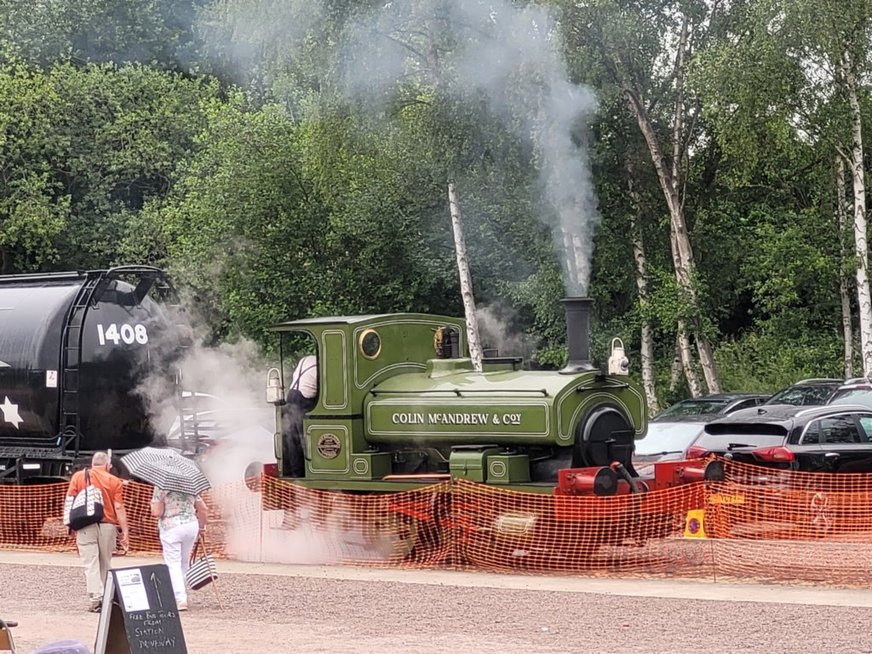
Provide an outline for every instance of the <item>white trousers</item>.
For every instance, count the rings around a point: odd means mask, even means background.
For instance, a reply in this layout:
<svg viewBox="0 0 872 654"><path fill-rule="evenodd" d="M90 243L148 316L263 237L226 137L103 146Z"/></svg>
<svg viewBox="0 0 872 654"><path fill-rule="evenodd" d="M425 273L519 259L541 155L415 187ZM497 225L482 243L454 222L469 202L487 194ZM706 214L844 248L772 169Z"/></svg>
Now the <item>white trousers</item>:
<svg viewBox="0 0 872 654"><path fill-rule="evenodd" d="M177 604L187 602L187 594L185 580L185 574L189 568L190 557L199 532L199 525L197 521L191 521L166 530L160 530L160 537L164 560L168 568Z"/></svg>

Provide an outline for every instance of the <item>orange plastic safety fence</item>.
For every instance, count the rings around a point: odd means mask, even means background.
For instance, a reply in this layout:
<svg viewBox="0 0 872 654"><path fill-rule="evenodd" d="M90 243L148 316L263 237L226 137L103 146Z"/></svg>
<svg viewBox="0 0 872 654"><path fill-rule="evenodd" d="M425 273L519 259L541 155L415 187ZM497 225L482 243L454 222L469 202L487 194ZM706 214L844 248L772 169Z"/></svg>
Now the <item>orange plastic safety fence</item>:
<svg viewBox="0 0 872 654"><path fill-rule="evenodd" d="M715 539L717 572L721 576L770 580L797 580L867 586L872 584L872 475L844 473L824 474L772 469L725 460L725 481L706 485L705 522L708 536Z"/></svg>
<svg viewBox="0 0 872 654"><path fill-rule="evenodd" d="M699 541L685 541L680 538L688 511L702 505L704 498L702 483L649 493L608 497L566 497L528 493L523 494L462 481L456 484L452 497L455 536L459 541L464 561L477 568L505 571L609 573L696 576L710 575L713 569L709 551Z"/></svg>
<svg viewBox="0 0 872 654"><path fill-rule="evenodd" d="M35 549L47 551L76 551L75 537L63 524L62 515L68 485L63 483L40 485L0 485L0 549ZM142 554L161 553L156 519L151 516L150 505L153 490L152 486L131 481L124 481L124 501L130 533L130 550ZM221 514L213 509L207 534L216 533L216 553L220 556L223 550L221 539L222 527ZM211 491L203 497L209 501Z"/></svg>
<svg viewBox="0 0 872 654"><path fill-rule="evenodd" d="M68 530L62 523L62 515L67 483L29 486L19 485L0 485L0 548L9 549L40 549L52 551L61 551L75 549L74 541L68 536Z"/></svg>
<svg viewBox="0 0 872 654"><path fill-rule="evenodd" d="M214 488L204 496L211 509L207 535L213 554L240 560L297 563L457 567L507 572L642 575L802 581L871 586L872 582L872 475L827 475L777 471L725 461L726 481L689 484L661 491L610 497L565 497L544 493L525 493L459 480L398 493L366 494L314 490L269 476ZM75 541L60 523L66 484L40 486L0 486L0 549L75 550ZM125 493L133 552L158 554L160 547L155 519L150 515L151 486L128 481Z"/></svg>

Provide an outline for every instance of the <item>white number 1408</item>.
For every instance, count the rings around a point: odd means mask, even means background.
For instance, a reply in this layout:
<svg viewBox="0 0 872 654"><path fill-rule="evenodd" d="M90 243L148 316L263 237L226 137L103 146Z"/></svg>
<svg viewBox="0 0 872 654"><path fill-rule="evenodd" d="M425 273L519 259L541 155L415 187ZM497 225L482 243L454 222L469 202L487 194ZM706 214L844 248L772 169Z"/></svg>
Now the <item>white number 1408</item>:
<svg viewBox="0 0 872 654"><path fill-rule="evenodd" d="M148 342L148 335L145 325L141 324L130 325L126 323L119 326L115 323L111 323L106 327L102 324L97 324L98 339L99 345L106 345L108 340L117 345L121 342L128 344L138 343L145 344Z"/></svg>

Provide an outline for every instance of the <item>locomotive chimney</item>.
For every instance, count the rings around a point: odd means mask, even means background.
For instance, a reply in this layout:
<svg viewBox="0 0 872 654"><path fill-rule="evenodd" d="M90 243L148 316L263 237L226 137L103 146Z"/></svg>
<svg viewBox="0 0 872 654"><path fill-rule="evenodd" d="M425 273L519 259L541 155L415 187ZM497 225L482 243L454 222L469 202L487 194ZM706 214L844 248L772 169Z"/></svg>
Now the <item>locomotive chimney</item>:
<svg viewBox="0 0 872 654"><path fill-rule="evenodd" d="M561 300L564 306L566 320L568 352L568 363L560 372L564 374L573 374L595 370L590 358L589 325L590 310L593 300L585 297L568 297Z"/></svg>

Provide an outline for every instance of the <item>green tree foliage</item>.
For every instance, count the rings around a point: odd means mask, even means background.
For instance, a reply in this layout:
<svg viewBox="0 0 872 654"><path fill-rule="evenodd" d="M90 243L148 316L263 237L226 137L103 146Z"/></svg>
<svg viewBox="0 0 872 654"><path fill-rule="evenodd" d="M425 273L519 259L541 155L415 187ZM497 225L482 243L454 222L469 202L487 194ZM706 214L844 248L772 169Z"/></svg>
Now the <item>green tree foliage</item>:
<svg viewBox="0 0 872 654"><path fill-rule="evenodd" d="M834 371L840 326L839 275L841 247L835 213L834 159L851 148L849 108L836 83L838 63L847 50L864 62L866 54L850 50L860 43L868 13L867 2L827 3L751 0L731 4L731 32L700 55L693 77L701 91L706 121L721 153L717 174L723 191L711 203L722 227L711 234L711 243L723 243L725 234L737 229L744 247L724 251L736 273L741 302L732 302L732 314L745 313L750 322L747 343L750 352L758 351L761 343L779 350L780 368L798 377L816 369ZM733 357L745 339L724 349Z"/></svg>
<svg viewBox="0 0 872 654"><path fill-rule="evenodd" d="M0 25L5 26L0 35L0 55L14 56L48 68L57 60L102 63L145 63L164 68L188 66L195 62L197 54L197 40L193 27L198 10L206 0L43 0L37 3L26 0L0 0Z"/></svg>
<svg viewBox="0 0 872 654"><path fill-rule="evenodd" d="M342 312L363 312L400 310L457 311L459 306L445 214L446 210L438 185L424 159L402 145L402 129L380 130L367 129L365 120L337 109L323 116L313 117L302 128L305 171L328 209L329 258L336 260L319 286L328 290L318 303L323 307Z"/></svg>
<svg viewBox="0 0 872 654"><path fill-rule="evenodd" d="M198 151L180 170L178 182L170 198L149 203L141 219L145 232L156 238L146 249L166 252L166 265L185 287L194 289L204 314L220 334L244 331L255 332L282 318L301 314L320 294L309 274L313 263L323 256L322 239L323 208L301 176L297 131L281 108L273 105L251 112L239 92L225 102L216 100L205 106L207 123L197 137Z"/></svg>
<svg viewBox="0 0 872 654"><path fill-rule="evenodd" d="M168 193L175 168L189 153L204 121L200 101L218 94L216 84L134 65L118 68L112 65L78 67L61 62L45 72L19 62L0 66L0 120L3 124L0 158L5 182L0 189L0 230L4 272L21 272L41 268L84 268L105 266L119 261L124 241L134 237L129 224L148 198Z"/></svg>
<svg viewBox="0 0 872 654"><path fill-rule="evenodd" d="M3 181L0 191L0 272L30 271L52 266L58 255L55 241L66 225L70 211L70 201L56 175L55 161L60 158L53 154L64 147L57 137L58 125L65 113L63 100L58 91L43 84L44 76L29 70L24 65L11 65L0 69L0 147L0 171Z"/></svg>
<svg viewBox="0 0 872 654"><path fill-rule="evenodd" d="M444 310L453 280L443 251L426 245L435 237L430 229L426 174L406 152L394 149L383 136L361 132L353 117L333 117L297 124L282 106L273 104L254 109L238 92L227 101L210 105L208 125L197 141L204 146L185 167L170 199L147 206L144 231L158 236L146 249L166 252L167 265L185 285L195 288L205 314L219 335L244 334L266 341L266 327L281 320L317 315L409 310Z"/></svg>

